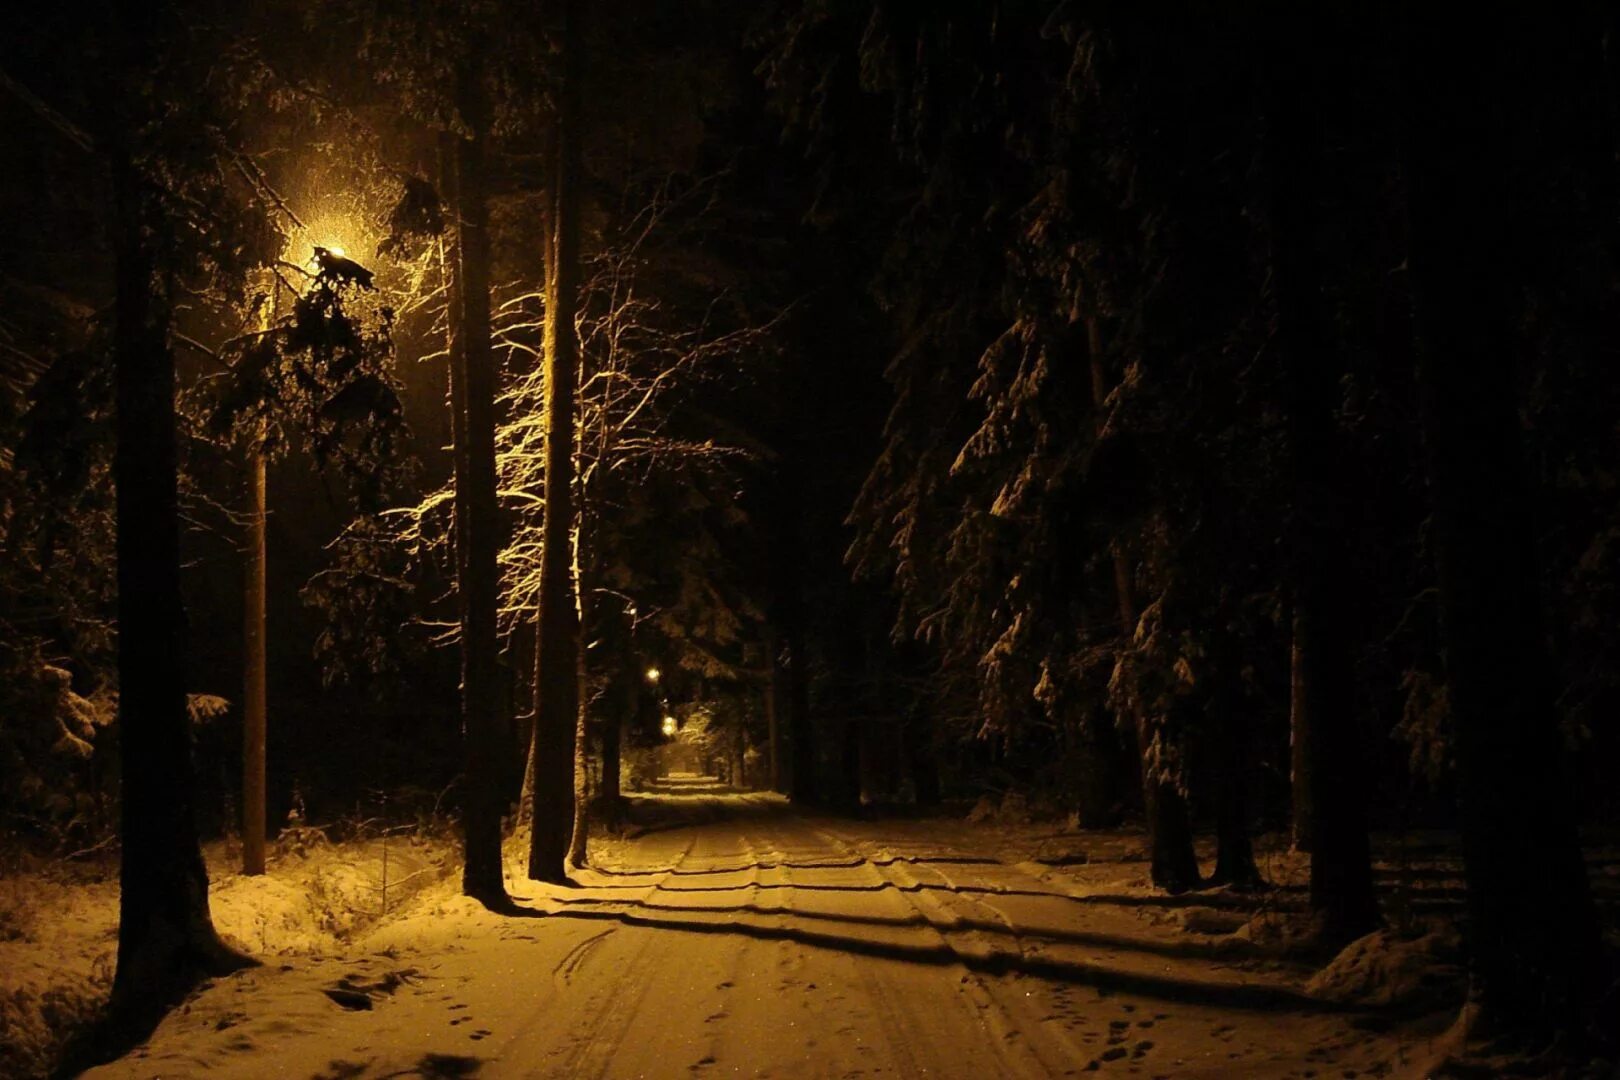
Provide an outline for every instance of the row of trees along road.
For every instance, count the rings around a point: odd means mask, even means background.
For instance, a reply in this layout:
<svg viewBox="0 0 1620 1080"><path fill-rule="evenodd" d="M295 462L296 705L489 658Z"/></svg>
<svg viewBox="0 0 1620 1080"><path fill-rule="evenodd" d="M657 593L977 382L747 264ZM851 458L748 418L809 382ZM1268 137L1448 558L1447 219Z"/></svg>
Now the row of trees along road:
<svg viewBox="0 0 1620 1080"><path fill-rule="evenodd" d="M250 465L248 528L247 650L264 637L264 463L303 453L343 479L358 515L336 545L339 564L312 581L305 594L322 612L341 617L336 588L362 576L344 554L391 557L419 540L430 505L398 505L417 483L393 355L396 331L414 340L441 335L449 361L454 520L451 541L465 758L459 783L467 894L504 907L500 828L512 789L512 731L501 698L502 595L526 595L537 634L531 757L532 876L557 883L586 853L580 778L586 737L575 557L575 456L610 471L609 431L652 465L685 455L706 476L739 453L662 431L661 392L680 378L625 368L597 388L600 445L587 448L575 417L581 364L580 326L599 325L603 355L624 335L628 301L582 279L582 207L588 197L581 113L587 51L583 4L565 3L540 10L446 9L425 22L357 2L315 15L294 4L263 9L234 23L198 22L184 4L49 26L45 38L70 54L85 35L111 52L83 101L48 69L25 71L47 96L8 82L31 112L100 160L107 173L117 298L108 332L116 385L117 615L123 888L115 1014L144 1022L201 978L247 963L214 936L197 836L181 576L182 485L198 483L183 472L177 448L216 442ZM523 328L495 328L490 206L541 208L533 255L506 260L506 271L543 268L537 402L519 403L545 436L537 458L513 431L496 458L500 357L524 350ZM664 359L693 373L705 358L733 361L765 340L741 315L726 329L680 331L679 312L641 326L664 342ZM505 568L518 585L502 590L508 531L497 470L527 472L542 488L537 567ZM399 199L391 215L363 202L350 220L316 221L314 183L299 168L340 179L381 175ZM249 873L263 869L262 751L248 746L244 776L244 856ZM644 179L690 149L668 136L619 161L625 192L657 193ZM307 245L372 231L380 218L389 226L374 273L337 250L308 263ZM338 625L317 646L339 667L346 648L385 666L377 640ZM202 358L209 373L183 389L176 376L176 348ZM352 140L334 165L299 147L327 145L339 131ZM677 592L709 570L717 549L678 571ZM706 643L686 635L695 656L737 640L735 622ZM315 50L284 48L318 21L328 34ZM633 115L597 135L617 139L651 118ZM626 236L650 229L644 214L627 213ZM681 638L673 614L655 636L667 643ZM246 673L250 692L267 681L262 661ZM708 675L738 677L711 651ZM604 593L626 583L605 566ZM71 115L99 115L98 127L80 128ZM431 578L426 557L408 571Z"/></svg>
<svg viewBox="0 0 1620 1080"><path fill-rule="evenodd" d="M1603 351L1614 347L1614 264L1616 67L1612 18L1491 14L1460 26L1429 12L1368 11L1352 5L1245 5L1194 15L1017 3L976 9L813 2L774 9L763 68L789 133L822 171L815 212L832 227L870 238L871 290L890 330L892 404L879 455L854 506L856 571L891 586L900 606L894 636L930 644L923 693L935 717L1016 754L1077 758L1080 820L1106 823L1118 810L1118 772L1086 761L1138 763L1155 882L1172 891L1200 885L1190 815L1202 791L1217 820L1216 882L1256 881L1245 800L1259 789L1253 720L1291 696L1296 836L1311 851L1310 902L1325 941L1343 943L1380 923L1368 840L1369 806L1390 773L1374 719L1412 745L1414 765L1455 750L1476 992L1487 1027L1557 1031L1595 1001L1597 932L1568 793L1547 647L1559 640L1565 703L1598 697L1585 630L1551 639L1537 613L1547 601L1588 630L1583 600L1562 592L1608 549L1594 518L1534 519L1535 485L1593 496L1613 458L1612 431L1586 426L1607 466L1548 426L1521 428L1527 380L1539 388L1527 408L1587 419Z"/></svg>

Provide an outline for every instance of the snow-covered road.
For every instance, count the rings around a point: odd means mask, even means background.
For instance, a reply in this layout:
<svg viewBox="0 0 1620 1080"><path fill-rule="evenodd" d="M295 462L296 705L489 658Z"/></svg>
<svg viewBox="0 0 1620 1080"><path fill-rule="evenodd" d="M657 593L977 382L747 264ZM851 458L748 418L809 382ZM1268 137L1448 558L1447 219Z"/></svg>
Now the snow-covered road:
<svg viewBox="0 0 1620 1080"><path fill-rule="evenodd" d="M458 897L443 896L366 937L344 958L276 963L218 982L164 1022L148 1045L91 1077L452 1077L949 1076L1336 1077L1417 1075L1431 1048L1421 1038L1374 1018L1329 1009L1303 995L1303 973L1256 959L1229 939L1192 935L1100 897L1060 872L987 851L965 830L940 822L856 822L802 817L775 796L717 794L697 787L643 806L646 830L629 842L608 845L578 890L549 889L514 880L510 887L534 917L497 917Z"/></svg>

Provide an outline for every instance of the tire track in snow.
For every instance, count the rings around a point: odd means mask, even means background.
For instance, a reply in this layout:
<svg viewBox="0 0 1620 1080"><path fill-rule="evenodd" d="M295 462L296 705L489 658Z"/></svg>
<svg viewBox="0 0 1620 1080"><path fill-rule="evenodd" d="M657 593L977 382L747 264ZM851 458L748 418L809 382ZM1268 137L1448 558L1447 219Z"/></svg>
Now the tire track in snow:
<svg viewBox="0 0 1620 1080"><path fill-rule="evenodd" d="M654 982L639 973L658 970L660 965L648 961L656 946L659 953L667 953L669 944L662 933L641 933L627 936L636 943L627 953L616 958L611 976L587 998L584 1009L575 1011L584 1015L584 1029L570 1036L570 1051L552 1075L560 1077L608 1077L612 1068L614 1055L620 1050ZM695 834L687 841L678 858L667 869L659 871L647 894L650 898L693 859L699 837ZM597 949L592 943L600 944L619 927L611 927L573 949L563 962L571 979Z"/></svg>
<svg viewBox="0 0 1620 1080"><path fill-rule="evenodd" d="M616 931L618 927L610 927L586 938L569 950L553 968L553 979L562 987L566 987L572 983L575 975L594 951L600 946L604 939Z"/></svg>
<svg viewBox="0 0 1620 1080"><path fill-rule="evenodd" d="M977 1044L988 1048L995 1062L995 1075L1027 1077L1060 1076L1071 1062L1065 1056L1037 1046L1023 1034L1024 1025L992 990L986 979L965 962L961 943L949 933L951 918L932 915L925 908L927 901L915 891L901 888L879 867L845 840L798 818L793 825L834 855L819 866L862 869L872 880L872 891L895 897L917 917L905 925L924 930L940 950L956 957L956 992L946 1001L968 1000L959 1010L982 1033ZM940 1002L918 1001L917 984L902 982L891 966L855 961L858 975L867 985L880 1023L891 1033L888 1040L918 1068L906 1075L921 1075L929 1070L920 1067L918 1048L943 1047L947 1058L936 1064L935 1071L949 1076L961 1072L959 1032L928 1008ZM937 966L920 973L928 986L948 986Z"/></svg>

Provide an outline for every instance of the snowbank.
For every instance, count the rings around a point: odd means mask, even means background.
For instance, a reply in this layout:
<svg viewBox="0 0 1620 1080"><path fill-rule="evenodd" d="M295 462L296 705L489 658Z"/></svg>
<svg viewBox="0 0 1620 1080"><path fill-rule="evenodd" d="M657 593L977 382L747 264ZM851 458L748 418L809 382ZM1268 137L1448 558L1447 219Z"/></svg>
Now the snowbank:
<svg viewBox="0 0 1620 1080"><path fill-rule="evenodd" d="M1448 928L1427 928L1420 932L1403 934L1392 930L1378 930L1349 944L1307 984L1307 994L1320 1000L1417 1013L1458 1006L1465 993L1465 974L1461 962L1461 942L1455 931Z"/></svg>
<svg viewBox="0 0 1620 1080"><path fill-rule="evenodd" d="M444 879L453 860L453 845L445 836L396 836L339 844L309 841L273 854L266 875L247 878L236 871L237 850L228 844L209 845L210 903L216 928L226 940L255 957L329 956L341 953L356 936L411 913L427 899L422 892ZM115 959L119 896L115 862L99 867L49 867L0 877L0 1077L26 1077L47 1075L69 1037L92 1019L110 990Z"/></svg>

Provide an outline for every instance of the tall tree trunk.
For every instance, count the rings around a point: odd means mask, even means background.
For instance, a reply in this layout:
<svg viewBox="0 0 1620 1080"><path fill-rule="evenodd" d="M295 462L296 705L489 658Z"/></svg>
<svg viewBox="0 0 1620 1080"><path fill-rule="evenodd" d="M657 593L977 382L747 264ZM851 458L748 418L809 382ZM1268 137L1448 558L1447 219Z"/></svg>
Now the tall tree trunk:
<svg viewBox="0 0 1620 1080"><path fill-rule="evenodd" d="M732 718L729 730L726 735L727 758L727 782L732 788L740 790L744 787L743 772L745 749L745 738L741 714Z"/></svg>
<svg viewBox="0 0 1620 1080"><path fill-rule="evenodd" d="M781 661L781 644L774 625L770 620L765 620L763 632L766 665L764 695L768 748L768 782L770 791L781 792L785 791L782 764L782 742L781 723L786 686L785 675Z"/></svg>
<svg viewBox="0 0 1620 1080"><path fill-rule="evenodd" d="M573 817L567 862L572 868L586 867L590 813L592 794L590 782L590 726L588 720L590 705L586 650L583 646L583 628L587 626L586 596L580 549L587 525L583 490L579 490L576 511L576 527L573 533L572 580L576 611L577 626L581 628L581 636L576 638L576 659L577 703L573 744L573 780L574 784ZM579 385L583 383L584 372L583 367L577 372Z"/></svg>
<svg viewBox="0 0 1620 1080"><path fill-rule="evenodd" d="M615 702L616 707L604 709L601 732L602 744L601 799L609 814L617 815L622 797L621 777L622 761L623 713Z"/></svg>
<svg viewBox="0 0 1620 1080"><path fill-rule="evenodd" d="M464 490L466 460L460 449L466 445L466 409L463 377L465 366L464 352L465 338L462 327L462 268L459 233L454 247L440 242L441 268L446 294L447 401L449 412L455 491ZM457 159L459 139L453 133L445 132L439 136L439 167L444 199L448 205L460 209L461 201ZM466 517L458 511L454 516L453 556L456 582L464 581L468 545L463 532L467 524Z"/></svg>
<svg viewBox="0 0 1620 1080"><path fill-rule="evenodd" d="M494 439L494 362L490 334L488 212L485 185L485 149L487 106L479 73L471 65L461 73L459 93L462 116L471 133L456 144L459 232L459 382L464 402L461 441L454 447L457 460L456 510L462 557L458 559L463 723L465 762L462 796L465 854L463 892L489 905L508 904L502 872L500 752L503 745L497 659L498 533Z"/></svg>
<svg viewBox="0 0 1620 1080"><path fill-rule="evenodd" d="M116 274L115 341L115 456L121 842L120 915L113 1005L127 1016L148 1016L176 1000L202 977L233 970L250 963L221 944L211 922L206 869L199 847L194 816L194 777L185 684L185 618L181 592L175 412L175 367L170 345L168 298L158 283L148 235L166 223L149 219L147 194L126 141L140 126L124 107L107 110L116 119L104 135L112 149ZM129 72L136 72L151 59L141 46L147 26L125 26Z"/></svg>
<svg viewBox="0 0 1620 1080"><path fill-rule="evenodd" d="M808 692L808 674L805 650L805 636L801 612L788 617L785 638L787 657L786 670L788 687L787 702L792 782L791 799L797 803L813 806L819 801L817 755L809 713Z"/></svg>
<svg viewBox="0 0 1620 1080"><path fill-rule="evenodd" d="M1485 1026L1543 1035L1572 1027L1589 996L1601 943L1564 768L1541 610L1531 487L1524 459L1516 382L1529 347L1517 322L1526 262L1547 260L1546 218L1566 210L1537 203L1536 170L1568 165L1577 135L1568 125L1589 111L1575 76L1590 45L1549 13L1508 19L1495 9L1480 9L1464 32L1437 11L1412 12L1406 44L1407 95L1403 141L1409 220L1409 261L1419 346L1418 377L1433 517L1432 529L1456 748L1474 994Z"/></svg>
<svg viewBox="0 0 1620 1080"><path fill-rule="evenodd" d="M1132 724L1143 791L1144 813L1151 856L1152 882L1170 892L1180 892L1196 886L1201 880L1193 845L1190 811L1185 796L1172 778L1164 776L1156 763L1154 750L1155 734L1150 719L1133 697ZM1136 633L1138 618L1129 556L1120 543L1111 546L1116 599L1122 641L1129 642ZM1095 315L1085 317L1086 342L1096 425L1100 434L1108 391L1099 319Z"/></svg>
<svg viewBox="0 0 1620 1080"><path fill-rule="evenodd" d="M938 807L943 797L938 758L935 743L935 728L932 716L925 707L913 707L908 713L902 729L906 768L911 780L918 806L927 808Z"/></svg>
<svg viewBox="0 0 1620 1080"><path fill-rule="evenodd" d="M803 555L799 513L796 501L800 496L799 485L791 483L784 486L789 509L783 524L787 527L777 555L779 577L778 616L785 653L787 727L791 781L790 799L796 803L813 806L820 801L818 759L815 737L809 714L805 616L803 597Z"/></svg>
<svg viewBox="0 0 1620 1080"><path fill-rule="evenodd" d="M1312 779L1313 820L1310 903L1325 941L1346 941L1372 930L1381 921L1373 890L1366 804L1367 779L1357 721L1352 650L1354 615L1347 537L1349 476L1335 421L1342 370L1326 313L1315 242L1317 197L1321 186L1321 113L1317 80L1323 52L1314 14L1272 13L1272 38L1267 42L1268 110L1265 147L1277 334L1283 364L1293 500L1291 579L1301 712L1310 721L1303 762Z"/></svg>
<svg viewBox="0 0 1620 1080"><path fill-rule="evenodd" d="M528 873L532 879L568 885L564 864L571 847L574 828L575 745L579 714L578 670L579 626L572 571L573 469L576 381L579 349L575 321L578 298L579 219L577 201L580 161L579 108L583 2L566 0L562 41L563 69L554 134L554 160L547 303L544 332L545 376L543 403L547 427L543 449L544 499L536 661L533 809Z"/></svg>
<svg viewBox="0 0 1620 1080"><path fill-rule="evenodd" d="M1132 765L1134 749L1128 753L1122 745L1112 715L1099 708L1092 716L1066 725L1066 735L1076 762L1075 773L1077 823L1081 829L1112 828L1118 826L1126 775L1141 773Z"/></svg>
<svg viewBox="0 0 1620 1080"><path fill-rule="evenodd" d="M266 458L257 447L249 456L249 517L245 550L243 731L242 762L242 870L245 875L262 875L266 869L266 770L267 680L266 619L267 576Z"/></svg>
<svg viewBox="0 0 1620 1080"><path fill-rule="evenodd" d="M1314 818L1313 786L1310 755L1311 725L1307 704L1305 673L1299 641L1299 627L1297 611L1290 609L1290 775L1291 809L1291 839L1294 850L1307 853L1311 851L1312 825Z"/></svg>
<svg viewBox="0 0 1620 1080"><path fill-rule="evenodd" d="M1214 750L1217 774L1217 859L1209 883L1245 889L1264 884L1255 861L1249 831L1249 801L1251 749L1247 704L1229 681L1237 678L1237 672L1229 667L1214 676L1224 684L1214 694L1208 708L1214 713L1216 740Z"/></svg>
<svg viewBox="0 0 1620 1080"><path fill-rule="evenodd" d="M857 811L861 805L865 776L863 766L866 755L866 735L867 723L858 717L844 721L840 750L840 770L839 785L835 797L844 810L851 812Z"/></svg>

